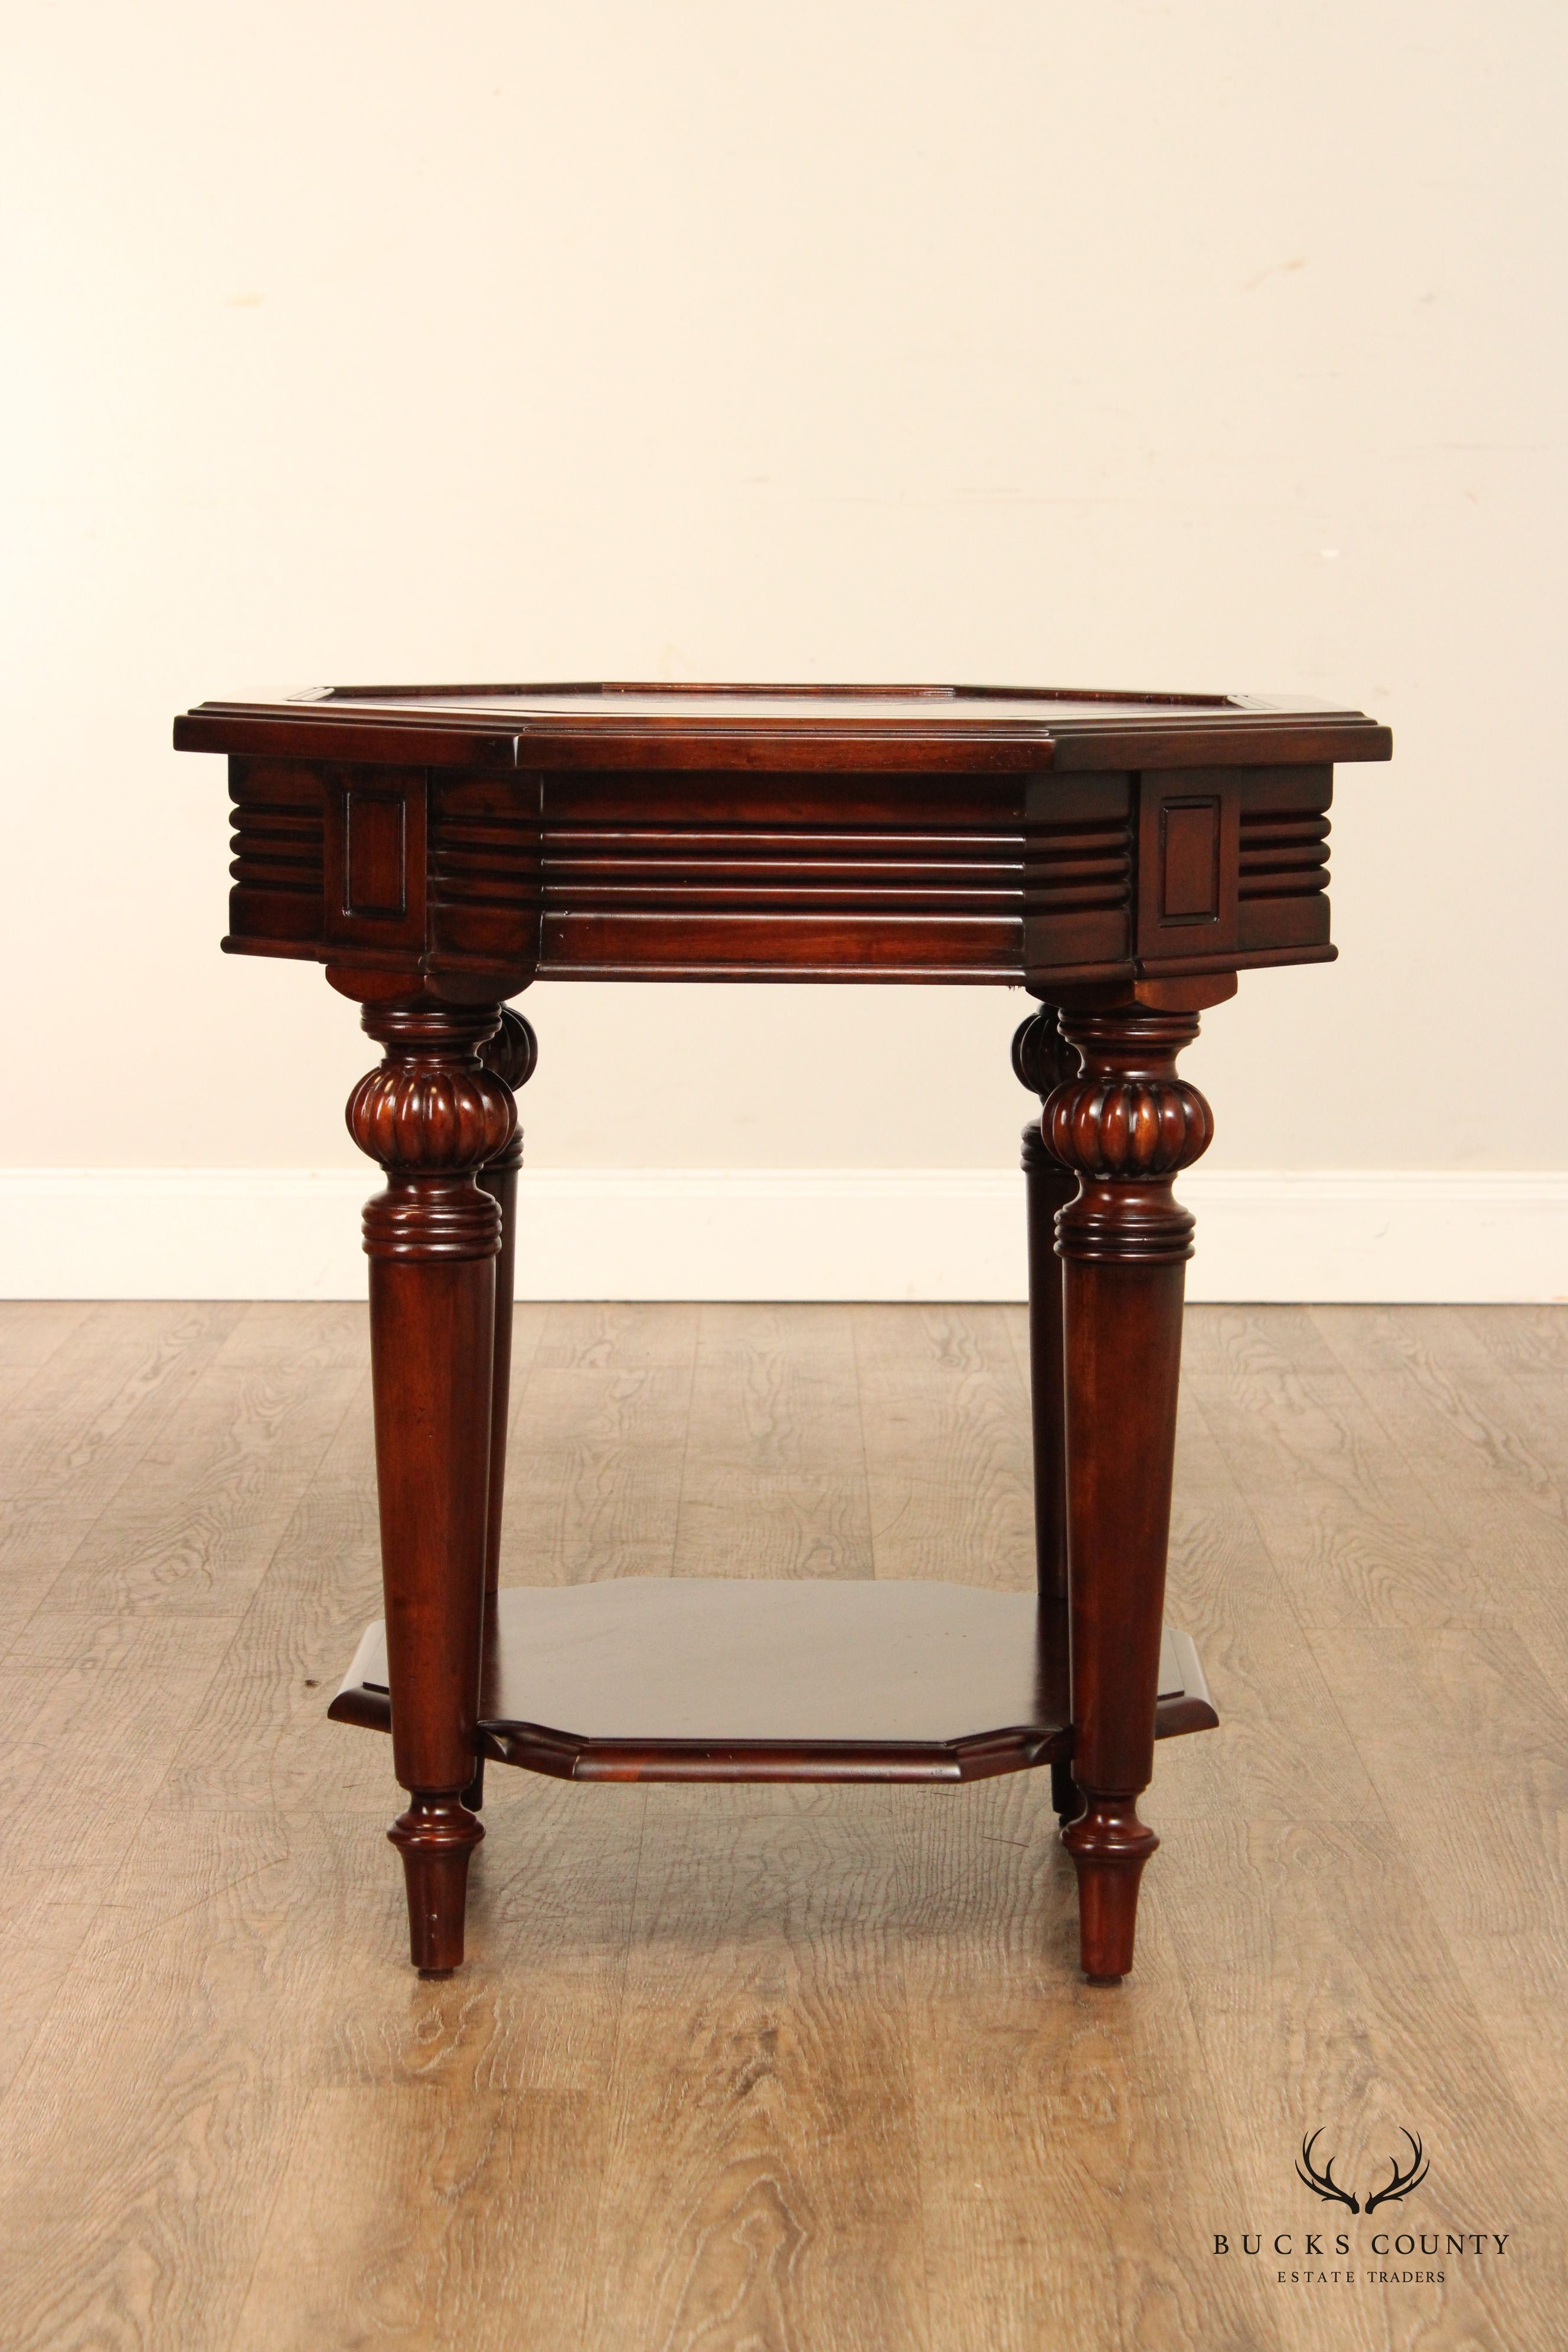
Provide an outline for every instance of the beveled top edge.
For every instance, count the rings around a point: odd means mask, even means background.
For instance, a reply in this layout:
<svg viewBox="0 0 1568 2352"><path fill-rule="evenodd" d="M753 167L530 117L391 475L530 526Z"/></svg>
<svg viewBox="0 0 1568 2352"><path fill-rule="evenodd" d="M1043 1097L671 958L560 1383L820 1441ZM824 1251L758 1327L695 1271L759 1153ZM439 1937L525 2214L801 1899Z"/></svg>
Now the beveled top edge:
<svg viewBox="0 0 1568 2352"><path fill-rule="evenodd" d="M178 750L518 769L535 767L736 766L1039 771L1053 768L1386 759L1388 733L1359 711L1285 697L954 686L752 686L611 683L585 685L317 688L267 700L205 702L174 722Z"/></svg>

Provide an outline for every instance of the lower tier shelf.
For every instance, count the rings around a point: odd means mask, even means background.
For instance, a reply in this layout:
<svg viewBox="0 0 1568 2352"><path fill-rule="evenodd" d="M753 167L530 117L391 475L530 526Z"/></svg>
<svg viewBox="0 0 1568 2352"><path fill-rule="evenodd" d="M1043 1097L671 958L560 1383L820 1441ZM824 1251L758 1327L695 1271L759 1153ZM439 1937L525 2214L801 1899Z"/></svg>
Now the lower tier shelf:
<svg viewBox="0 0 1568 2352"><path fill-rule="evenodd" d="M1034 1597L935 1582L628 1579L570 1587L512 1588L500 1592L486 1632L478 1746L487 1758L565 1779L619 1781L965 1781L1067 1759L1072 1748L1064 1692L1062 1611ZM1190 1637L1167 1628L1163 1635L1155 1730L1159 1738L1215 1727L1218 1721ZM330 1711L331 1718L388 1732L392 1722L384 1625L369 1627Z"/></svg>

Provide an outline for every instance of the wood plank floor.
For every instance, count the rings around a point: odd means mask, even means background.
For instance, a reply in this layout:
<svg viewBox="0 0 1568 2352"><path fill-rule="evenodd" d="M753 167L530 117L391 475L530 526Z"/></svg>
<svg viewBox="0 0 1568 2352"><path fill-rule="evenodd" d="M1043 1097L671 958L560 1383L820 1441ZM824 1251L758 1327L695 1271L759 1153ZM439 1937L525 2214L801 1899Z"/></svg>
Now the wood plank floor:
<svg viewBox="0 0 1568 2352"><path fill-rule="evenodd" d="M346 1306L0 1307L0 2344L9 2352L326 2352L378 2346L504 2352L1557 2352L1568 2340L1561 2185L1568 2160L1568 1309L1196 1309L1189 1316L1169 1614L1197 1637L1224 1726L1162 1748L1137 1973L1118 1994L1077 1980L1071 1880L1039 1774L949 1790L576 1788L494 1768L464 1974L426 1986L406 1969L387 1743L325 1722L324 1703L379 1600L364 1323ZM1026 1590L1032 1577L1023 1311L1006 1307L578 1307L519 1309L506 1582L643 1574L949 1578ZM1320 2204L1293 2175L1302 2136L1322 2126L1319 2148L1364 2196L1412 2128L1431 2157L1425 2187L1369 2219Z"/></svg>

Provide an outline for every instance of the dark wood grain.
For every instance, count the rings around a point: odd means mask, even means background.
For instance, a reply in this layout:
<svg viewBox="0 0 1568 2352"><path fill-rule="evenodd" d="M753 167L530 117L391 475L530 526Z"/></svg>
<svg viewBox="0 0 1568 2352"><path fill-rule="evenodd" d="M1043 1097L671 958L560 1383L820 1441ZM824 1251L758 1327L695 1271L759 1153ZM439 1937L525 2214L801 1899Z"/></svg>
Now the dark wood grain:
<svg viewBox="0 0 1568 2352"><path fill-rule="evenodd" d="M487 1623L477 1738L488 1755L557 1777L594 1780L968 1780L1050 1761L1068 1745L1040 1658L1042 1619L1036 1597L929 1581L900 1583L866 1580L621 1579L590 1584L503 1591ZM1158 1735L1212 1727L1216 1718L1192 1645L1178 1633L1158 1644ZM394 1720L384 1626L369 1628L331 1711L336 1719L385 1731Z"/></svg>
<svg viewBox="0 0 1568 2352"><path fill-rule="evenodd" d="M347 1112L354 1139L388 1171L388 1186L365 1210L390 1688L395 1696L395 1769L412 1802L388 1832L405 1859L413 1960L423 1971L444 1972L461 1963L467 1867L483 1828L460 1799L472 1783L490 1496L490 1421L495 1377L495 1267L500 1246L500 1212L474 1179L510 1145L516 1119L510 1088L478 1053L498 1026L500 1008L366 1005L364 1025L387 1049L384 1063L359 1083Z"/></svg>
<svg viewBox="0 0 1568 2352"><path fill-rule="evenodd" d="M1198 1032L1196 1013L1136 1003L1061 1015L1062 1035L1082 1058L1082 1074L1059 1082L1046 1102L1045 1130L1053 1155L1079 1178L1078 1194L1057 1219L1063 1287L1074 1778L1085 1805L1062 1833L1079 1876L1083 1968L1091 1979L1115 1982L1131 1966L1139 1878L1158 1840L1138 1817L1136 1799L1152 1776L1158 1658L1169 1526L1185 1258L1191 1254L1193 1220L1173 1198L1173 1178L1207 1147L1213 1122L1205 1098L1175 1075L1175 1057Z"/></svg>
<svg viewBox="0 0 1568 2352"><path fill-rule="evenodd" d="M1068 1615L1068 1482L1062 1263L1056 1247L1057 1217L1077 1193L1078 1177L1061 1162L1047 1140L1042 1117L1028 1121L1022 1133L1022 1163L1026 1180L1029 1313L1028 1368L1032 1424L1037 1585L1041 1603L1042 1640L1047 1675L1070 1715ZM1062 1034L1055 1007L1047 1007L1023 1024L1013 1038L1014 1072L1044 1105L1057 1086L1079 1074L1079 1057ZM1081 1808L1067 1759L1053 1765L1054 1794L1063 1823Z"/></svg>
<svg viewBox="0 0 1568 2352"><path fill-rule="evenodd" d="M500 1580L510 1401L517 1232L517 1181L524 1150L520 1124L500 1151L476 1172L476 1187L495 1201L500 1221L500 1244L496 1261L487 1490L487 1519L484 1575L485 1608L490 1609ZM531 1075L537 1060L537 1042L530 1024L509 1007L502 1009L497 1029L480 1051L483 1064L515 1094ZM479 1756L462 1799L471 1812L481 1811L484 1792L484 1759Z"/></svg>
<svg viewBox="0 0 1568 2352"><path fill-rule="evenodd" d="M1331 953L1322 882L1332 761L1388 757L1387 733L1357 714L1234 698L956 688L683 688L599 687L331 689L279 703L205 705L176 724L179 747L229 754L236 821L229 948L443 975L448 995L510 995L534 977L887 979L1036 983L1317 960ZM1173 859L1209 880L1190 905Z"/></svg>
<svg viewBox="0 0 1568 2352"><path fill-rule="evenodd" d="M575 1778L977 1778L1046 1761L1079 1879L1086 1970L1113 1981L1130 1966L1140 1870L1156 1841L1136 1813L1156 1737L1212 1723L1206 1694L1156 1703L1188 1217L1171 1200L1171 1177L1207 1142L1208 1108L1173 1069L1200 1010L1233 992L1238 971L1331 958L1326 878L1333 763L1388 758L1388 733L1356 711L1239 695L951 686L706 686L568 684L324 688L278 701L207 703L175 723L178 748L226 754L235 814L229 950L318 960L387 1052L351 1100L350 1128L390 1180L366 1214L388 1652L385 1691L346 1690L335 1712L394 1727L395 1769L412 1801L391 1832L406 1863L415 1959L432 1971L457 1964L487 1753ZM501 1570L518 1161L510 1094L533 1066L533 1032L505 1001L545 979L1022 983L1043 1006L1017 1035L1015 1066L1043 1108L1026 1135L1034 1481L1027 1702L943 1731L881 1723L892 1659L855 1652L856 1706L834 1681L846 1658L802 1585L774 1641L827 1643L829 1713L764 1727L779 1661L752 1641L727 1676L668 1595L653 1649L673 1690L702 1658L717 1710L679 1736L521 1714L479 1716L479 1666ZM599 1580L689 1559L710 1576L708 1636L722 1633L726 1574L830 1566L838 1576L1008 1577L1029 1508L1012 1415L1018 1378L1010 1339L962 1314L932 1320L932 1344L970 1354L959 1409L912 1395L892 1465L867 1441L862 1490L831 1511L801 1435L773 1417L779 1385L754 1349L738 1362L742 1412L763 1412L735 1448L685 1365L616 1370L535 1353L517 1460L532 1520L579 1521L572 1571ZM695 1422L697 1451L639 1463L628 1486L625 1440L674 1412ZM984 1475L991 1519L967 1559L944 1497L952 1479ZM851 1318L863 1391L878 1381L875 1314ZM953 1662L931 1654L931 1688L947 1688ZM760 1506L749 1541L744 1489L755 1478ZM911 1619L932 1591L887 1601Z"/></svg>
<svg viewBox="0 0 1568 2352"><path fill-rule="evenodd" d="M1028 1369L1031 1405L1037 1572L1043 1675L1065 1717L1071 1716L1068 1590L1068 1477L1062 1262L1056 1246L1057 1217L1077 1194L1078 1178L1057 1156L1046 1138L1042 1117L1028 1121L1021 1138L1026 1199L1029 1324ZM1012 1042L1015 1073L1044 1105L1057 1086L1079 1074L1079 1057L1062 1034L1055 1007L1047 1007L1022 1024ZM1053 1801L1063 1827L1082 1810L1081 1792L1072 1776L1070 1758L1063 1756L1052 1761Z"/></svg>
<svg viewBox="0 0 1568 2352"><path fill-rule="evenodd" d="M1247 696L933 686L749 687L598 684L569 686L332 688L275 702L207 702L175 722L178 749L262 752L291 740L305 757L385 759L490 767L709 766L728 762L742 744L749 767L935 770L967 758L991 771L1057 765L1089 768L1205 765L1216 743L1221 761L1299 760L1311 743L1326 760L1387 757L1388 733L1357 712Z"/></svg>
<svg viewBox="0 0 1568 2352"><path fill-rule="evenodd" d="M496 1591L499 1582L510 1409L516 1255L516 1190L523 1150L522 1129L517 1125L509 1142L477 1172L477 1187L495 1200L500 1217L500 1246L497 1257L488 1489L485 1591L488 1597ZM530 1024L509 1007L502 1009L498 1028L480 1051L484 1066L515 1095L531 1076L537 1061L537 1042Z"/></svg>

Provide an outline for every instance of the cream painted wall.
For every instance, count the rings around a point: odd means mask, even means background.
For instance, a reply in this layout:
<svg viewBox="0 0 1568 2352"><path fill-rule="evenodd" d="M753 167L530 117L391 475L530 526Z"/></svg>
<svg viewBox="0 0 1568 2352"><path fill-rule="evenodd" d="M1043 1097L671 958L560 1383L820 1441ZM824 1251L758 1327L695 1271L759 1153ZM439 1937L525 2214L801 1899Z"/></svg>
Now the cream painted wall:
<svg viewBox="0 0 1568 2352"><path fill-rule="evenodd" d="M1343 772L1336 821L1338 967L1255 977L1190 1058L1218 1109L1214 1168L1538 1169L1568 1167L1558 934L1567 863L1554 712L1564 534L1562 116L1568 16L1554 1L991 0L991 5L478 0L446 7L356 0L11 0L5 13L5 777L9 1006L0 1160L13 1165L320 1167L352 1162L340 1106L368 1049L315 971L223 960L223 768L168 751L171 714L202 696L372 677L898 677L1297 689L1363 706L1395 728L1394 768ZM531 1161L542 1166L1010 1166L1024 1102L1005 1067L1019 998L993 992L546 988L533 997L544 1058L527 1107ZM1464 952L1432 949L1435 904L1463 909Z"/></svg>

